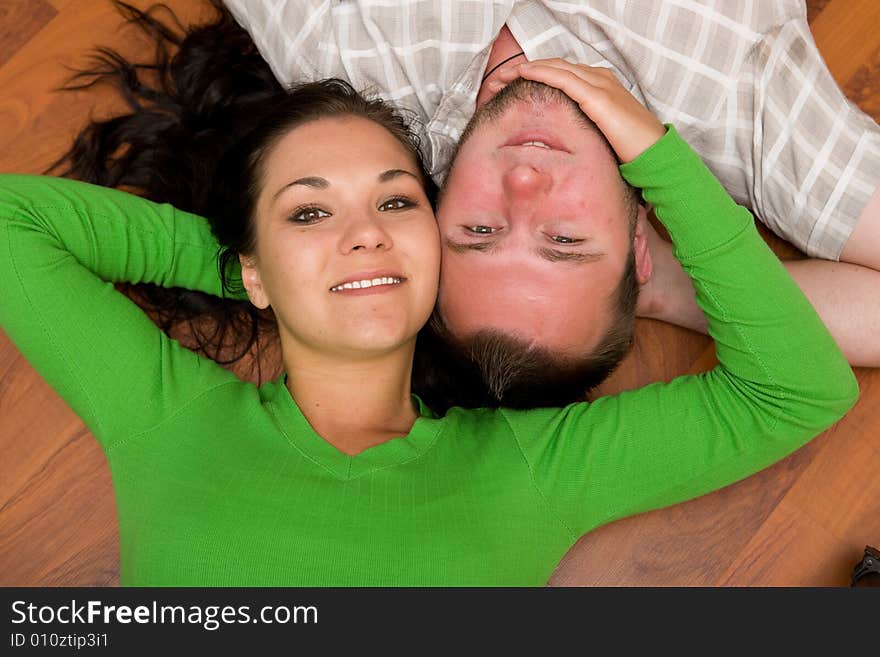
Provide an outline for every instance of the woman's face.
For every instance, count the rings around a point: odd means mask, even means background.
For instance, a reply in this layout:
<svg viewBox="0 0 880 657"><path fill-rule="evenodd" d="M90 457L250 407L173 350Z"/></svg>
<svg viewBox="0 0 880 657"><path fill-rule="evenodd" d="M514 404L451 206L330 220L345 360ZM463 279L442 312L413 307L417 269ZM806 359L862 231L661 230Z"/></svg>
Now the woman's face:
<svg viewBox="0 0 880 657"><path fill-rule="evenodd" d="M437 296L440 257L438 229L414 159L388 130L369 120L356 117L317 119L287 133L265 158L262 185L256 208L256 250L251 256L241 256L244 283L253 304L262 308L271 305L278 321L285 352L332 355L355 359L380 355L412 342L430 315Z"/></svg>

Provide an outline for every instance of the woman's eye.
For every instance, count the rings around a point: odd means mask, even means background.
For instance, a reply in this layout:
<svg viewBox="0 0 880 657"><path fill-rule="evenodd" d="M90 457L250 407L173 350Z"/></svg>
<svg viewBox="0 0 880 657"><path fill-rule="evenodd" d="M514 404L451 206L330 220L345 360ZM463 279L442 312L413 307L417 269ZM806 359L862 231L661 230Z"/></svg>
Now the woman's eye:
<svg viewBox="0 0 880 657"><path fill-rule="evenodd" d="M494 233L496 229L492 227L480 225L470 226L465 227L467 231L476 234L490 234Z"/></svg>
<svg viewBox="0 0 880 657"><path fill-rule="evenodd" d="M554 235L556 236L551 236L551 240L557 243L562 244L576 244L581 242L584 240L558 235Z"/></svg>
<svg viewBox="0 0 880 657"><path fill-rule="evenodd" d="M316 207L307 207L303 208L299 208L292 213L290 217L290 220L296 223L307 224L313 223L319 220L331 216L328 212Z"/></svg>
<svg viewBox="0 0 880 657"><path fill-rule="evenodd" d="M398 197L386 201L379 206L379 211L399 210L414 206L415 204L413 201L407 198Z"/></svg>

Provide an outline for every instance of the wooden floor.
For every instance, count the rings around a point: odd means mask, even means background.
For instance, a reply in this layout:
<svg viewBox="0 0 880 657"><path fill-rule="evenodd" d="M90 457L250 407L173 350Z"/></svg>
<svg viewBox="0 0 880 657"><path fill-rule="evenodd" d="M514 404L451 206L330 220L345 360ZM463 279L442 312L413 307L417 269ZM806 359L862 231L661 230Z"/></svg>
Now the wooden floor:
<svg viewBox="0 0 880 657"><path fill-rule="evenodd" d="M588 534L567 554L549 583L553 585L845 586L866 544L880 545L880 370L857 370L862 395L856 407L837 425L792 456L738 484L686 504L617 522ZM0 585L118 585L118 530L110 473L100 447L82 423L32 369L0 331ZM146 53L143 41L122 25L108 2L92 0L4 0L0 5L0 172L40 173L66 146L88 115L104 116L118 110L118 104L95 92L53 93L67 76L64 66L83 62L82 55L95 44L112 45L127 53ZM808 4L812 30L832 72L850 99L880 121L880 2L876 0L809 0ZM709 368L716 362L710 340L681 329L646 320L639 323L635 350L603 390L610 392ZM201 1L166 0L186 23L208 15ZM792 247L767 236L780 257L801 257Z"/></svg>

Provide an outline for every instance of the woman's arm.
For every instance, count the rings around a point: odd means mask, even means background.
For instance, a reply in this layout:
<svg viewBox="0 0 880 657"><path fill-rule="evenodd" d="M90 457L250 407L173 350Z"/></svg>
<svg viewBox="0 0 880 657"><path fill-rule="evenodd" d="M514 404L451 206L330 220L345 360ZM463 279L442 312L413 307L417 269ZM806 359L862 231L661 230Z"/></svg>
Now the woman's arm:
<svg viewBox="0 0 880 657"><path fill-rule="evenodd" d="M685 377L562 409L517 413L504 411L534 475L535 484L575 536L610 520L692 498L741 479L789 454L839 419L856 402L857 382L836 344L809 303L755 229L751 213L736 205L695 153L671 129L644 151L654 129L641 107L605 74L589 75L592 83L577 81L581 73L559 63L551 70L533 68L522 75L560 86L595 120L625 162L620 170L630 183L640 188L672 236L676 256L693 281L698 302L706 315L720 365L706 374Z"/></svg>
<svg viewBox="0 0 880 657"><path fill-rule="evenodd" d="M238 380L233 375L209 360L196 355L162 333L136 305L113 287L113 282L152 283L221 294L216 259L218 247L204 219L126 193L70 180L36 176L2 175L0 185L0 325L35 368L86 423L106 449L115 442L158 423L210 387Z"/></svg>

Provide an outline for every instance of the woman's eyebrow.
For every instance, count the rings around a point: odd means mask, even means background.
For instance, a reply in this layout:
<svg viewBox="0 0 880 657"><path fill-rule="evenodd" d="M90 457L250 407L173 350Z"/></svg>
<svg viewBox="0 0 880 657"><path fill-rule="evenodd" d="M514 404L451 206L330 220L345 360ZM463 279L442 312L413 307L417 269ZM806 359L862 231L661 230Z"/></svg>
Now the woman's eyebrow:
<svg viewBox="0 0 880 657"><path fill-rule="evenodd" d="M329 181L323 178L314 176L310 176L297 179L281 187L274 195L272 199L273 203L284 192L294 186L301 185L317 189L327 189L330 185Z"/></svg>
<svg viewBox="0 0 880 657"><path fill-rule="evenodd" d="M413 172L402 169L391 169L384 172L378 176L378 182L382 183L390 181L402 175L407 175L414 178L421 184L421 178Z"/></svg>
<svg viewBox="0 0 880 657"><path fill-rule="evenodd" d="M306 186L315 189L327 189L331 183L326 179L316 176L307 176L295 180L283 186L273 197L273 201L285 191L291 187L298 185ZM383 172L377 177L377 181L381 183L388 182L402 175L409 175L421 183L421 179L415 173L401 169L391 169Z"/></svg>

